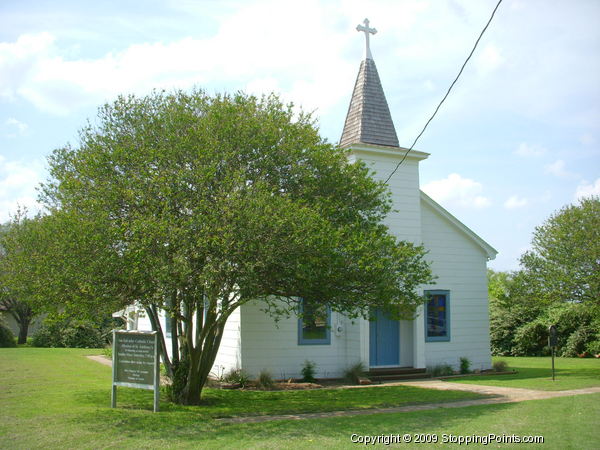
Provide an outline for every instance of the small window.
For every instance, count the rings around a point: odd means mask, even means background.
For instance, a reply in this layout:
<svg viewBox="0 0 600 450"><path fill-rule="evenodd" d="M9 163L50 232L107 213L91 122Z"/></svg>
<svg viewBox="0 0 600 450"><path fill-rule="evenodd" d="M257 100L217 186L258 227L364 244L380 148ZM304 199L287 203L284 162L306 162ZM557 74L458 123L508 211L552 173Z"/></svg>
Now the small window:
<svg viewBox="0 0 600 450"><path fill-rule="evenodd" d="M301 299L300 308L302 316L298 321L298 345L326 345L330 344L330 333L331 313L330 308L325 305L309 302L305 299Z"/></svg>
<svg viewBox="0 0 600 450"><path fill-rule="evenodd" d="M437 291L425 291L425 295L428 299L426 304L425 325L426 341L450 341L450 323L449 300L449 291L435 290Z"/></svg>

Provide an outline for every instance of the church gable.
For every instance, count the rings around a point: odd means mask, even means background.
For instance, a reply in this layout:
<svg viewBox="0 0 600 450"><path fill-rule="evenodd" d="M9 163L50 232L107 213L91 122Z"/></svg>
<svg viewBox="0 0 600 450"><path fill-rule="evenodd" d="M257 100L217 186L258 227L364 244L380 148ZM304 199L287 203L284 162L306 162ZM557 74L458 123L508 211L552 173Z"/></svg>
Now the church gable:
<svg viewBox="0 0 600 450"><path fill-rule="evenodd" d="M421 208L423 216L429 212L441 220L436 221L436 228L442 228L441 223L447 226L443 228L450 228L454 231L453 235L458 233L463 238L460 241L464 247L465 241L485 255L487 260L491 260L496 257L497 251L460 221L422 191L420 190ZM431 232L437 236L425 236L427 227L424 219L424 231L423 241L434 238L447 239L448 231L437 229ZM456 245L460 245L454 239Z"/></svg>

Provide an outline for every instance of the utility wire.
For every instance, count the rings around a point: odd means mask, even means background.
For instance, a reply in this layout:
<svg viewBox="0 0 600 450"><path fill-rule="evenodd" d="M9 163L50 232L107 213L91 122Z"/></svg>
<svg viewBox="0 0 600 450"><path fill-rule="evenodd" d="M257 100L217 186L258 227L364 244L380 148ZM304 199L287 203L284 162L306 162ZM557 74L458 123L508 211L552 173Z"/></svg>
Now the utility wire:
<svg viewBox="0 0 600 450"><path fill-rule="evenodd" d="M481 39L491 22L498 8L503 0L499 0L490 17L487 23L481 32L474 45L470 53L464 62L458 74L448 89L445 95L437 106L434 112L425 125L422 130L416 138L411 146L405 153L403 157L385 181L386 185L406 158L408 154L414 147L421 136L422 136L429 124L433 119L444 102L461 75L465 67L475 51Z"/></svg>

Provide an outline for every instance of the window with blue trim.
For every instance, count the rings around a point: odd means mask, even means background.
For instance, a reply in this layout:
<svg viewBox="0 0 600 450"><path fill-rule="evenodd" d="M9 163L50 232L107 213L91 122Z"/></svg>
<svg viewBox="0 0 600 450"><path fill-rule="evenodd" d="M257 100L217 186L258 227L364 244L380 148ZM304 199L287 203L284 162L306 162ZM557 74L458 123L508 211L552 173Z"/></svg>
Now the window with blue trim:
<svg viewBox="0 0 600 450"><path fill-rule="evenodd" d="M425 325L426 341L450 341L450 313L449 306L450 298L449 291L445 290L433 290L431 291L425 291L425 295L428 299L426 304L425 319Z"/></svg>
<svg viewBox="0 0 600 450"><path fill-rule="evenodd" d="M301 299L300 304L300 308L301 316L298 320L298 345L326 345L330 344L331 338L330 332L331 316L330 308L325 305L313 302L310 302L305 299Z"/></svg>

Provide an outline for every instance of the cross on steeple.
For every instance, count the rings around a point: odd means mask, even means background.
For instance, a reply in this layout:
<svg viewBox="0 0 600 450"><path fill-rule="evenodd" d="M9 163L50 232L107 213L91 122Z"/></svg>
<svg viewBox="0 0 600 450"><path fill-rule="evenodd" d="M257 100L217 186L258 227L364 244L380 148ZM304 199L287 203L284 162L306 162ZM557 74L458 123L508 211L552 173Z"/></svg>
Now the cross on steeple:
<svg viewBox="0 0 600 450"><path fill-rule="evenodd" d="M373 59L370 49L370 38L369 34L376 34L378 30L369 27L369 21L366 17L363 22L364 26L359 24L356 28L357 31L365 33L366 42L366 46L365 59Z"/></svg>

